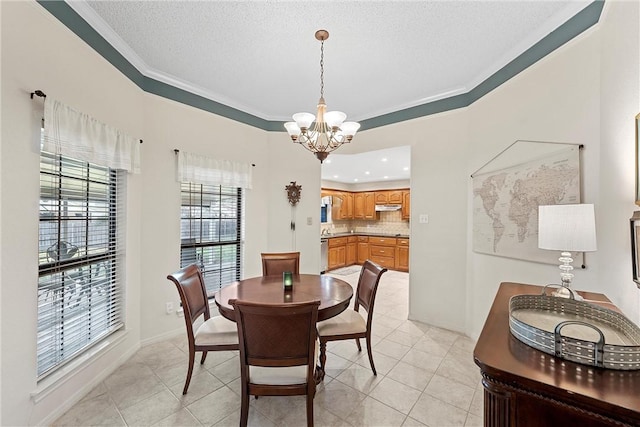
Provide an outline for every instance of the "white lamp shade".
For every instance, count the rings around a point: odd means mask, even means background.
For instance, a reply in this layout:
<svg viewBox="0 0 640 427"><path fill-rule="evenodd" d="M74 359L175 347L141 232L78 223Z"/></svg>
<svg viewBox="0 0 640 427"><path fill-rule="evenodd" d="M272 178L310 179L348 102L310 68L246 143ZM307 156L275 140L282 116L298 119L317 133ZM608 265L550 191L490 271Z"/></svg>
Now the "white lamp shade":
<svg viewBox="0 0 640 427"><path fill-rule="evenodd" d="M300 132L301 132L299 127L298 126L295 122L285 122L284 126L290 136L299 136Z"/></svg>
<svg viewBox="0 0 640 427"><path fill-rule="evenodd" d="M292 116L293 120L295 121L299 128L303 129L301 128L309 129L315 118L314 114L303 112L301 113L297 113Z"/></svg>
<svg viewBox="0 0 640 427"><path fill-rule="evenodd" d="M354 136L360 127L360 124L356 122L344 122L341 127L341 129L345 135L350 136Z"/></svg>
<svg viewBox="0 0 640 427"><path fill-rule="evenodd" d="M329 128L340 127L346 118L346 114L342 112L338 111L331 111L324 114L324 119L327 124Z"/></svg>
<svg viewBox="0 0 640 427"><path fill-rule="evenodd" d="M588 252L597 251L594 204L564 204L562 205L547 205L539 206L538 217L538 247L542 249L557 250L571 252Z"/></svg>

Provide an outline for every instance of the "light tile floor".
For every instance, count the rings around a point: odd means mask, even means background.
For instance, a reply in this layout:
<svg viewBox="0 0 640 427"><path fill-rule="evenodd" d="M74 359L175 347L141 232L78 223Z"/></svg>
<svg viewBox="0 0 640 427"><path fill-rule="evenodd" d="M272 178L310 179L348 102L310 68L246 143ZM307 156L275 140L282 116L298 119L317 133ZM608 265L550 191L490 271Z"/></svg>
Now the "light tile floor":
<svg viewBox="0 0 640 427"><path fill-rule="evenodd" d="M353 340L328 343L326 374L324 382L319 385L314 402L314 420L316 426L482 426L483 394L479 369L473 362L472 353L475 343L464 335L408 320L408 274L390 270L382 276L376 300L373 333L373 349L378 375L374 376L370 368L365 345L359 354ZM53 424L59 426L113 425L118 426L235 426L239 425L240 403L239 363L237 352L210 352L204 365L199 365L199 352L188 394L181 394L186 374L188 352L185 337L180 337L144 347ZM249 426L306 426L304 396L289 397L263 397L251 400ZM359 273L336 277L349 281L355 289Z"/></svg>

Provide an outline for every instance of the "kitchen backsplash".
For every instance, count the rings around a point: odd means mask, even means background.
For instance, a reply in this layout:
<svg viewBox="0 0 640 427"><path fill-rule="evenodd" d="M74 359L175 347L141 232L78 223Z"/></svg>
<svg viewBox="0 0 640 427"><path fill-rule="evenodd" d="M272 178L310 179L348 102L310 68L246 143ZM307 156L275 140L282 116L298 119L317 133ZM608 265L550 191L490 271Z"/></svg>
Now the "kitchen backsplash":
<svg viewBox="0 0 640 427"><path fill-rule="evenodd" d="M370 233L395 234L409 235L409 220L402 220L402 212L398 210L394 211L379 212L379 219L375 221L365 220L337 220L330 224L322 224L321 231L327 229L332 233L341 233L353 231L355 232Z"/></svg>

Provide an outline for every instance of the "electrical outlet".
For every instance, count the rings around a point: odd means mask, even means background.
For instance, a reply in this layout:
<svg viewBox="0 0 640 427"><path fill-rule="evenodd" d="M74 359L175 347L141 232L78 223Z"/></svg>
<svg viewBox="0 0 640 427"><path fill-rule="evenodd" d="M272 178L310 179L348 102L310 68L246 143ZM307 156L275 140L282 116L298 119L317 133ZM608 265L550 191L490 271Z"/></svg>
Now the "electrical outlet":
<svg viewBox="0 0 640 427"><path fill-rule="evenodd" d="M313 223L312 217L307 217L307 225L312 225Z"/></svg>
<svg viewBox="0 0 640 427"><path fill-rule="evenodd" d="M166 305L166 314L170 314L172 313L174 308L173 307L173 303L171 302L167 302Z"/></svg>

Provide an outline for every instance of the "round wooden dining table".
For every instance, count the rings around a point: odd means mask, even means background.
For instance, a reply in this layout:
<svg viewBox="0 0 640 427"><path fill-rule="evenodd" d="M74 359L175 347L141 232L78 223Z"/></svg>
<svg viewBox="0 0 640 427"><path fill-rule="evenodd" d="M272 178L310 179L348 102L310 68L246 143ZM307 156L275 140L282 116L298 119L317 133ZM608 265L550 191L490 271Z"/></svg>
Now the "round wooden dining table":
<svg viewBox="0 0 640 427"><path fill-rule="evenodd" d="M215 301L221 314L229 320L235 321L234 309L228 302L233 299L270 304L283 303L298 303L319 300L320 304L318 311L318 321L326 320L341 313L348 307L353 294L353 289L348 282L327 275L305 274L297 275L293 274L293 286L291 290L284 290L283 276L262 276L241 280L225 287L215 293ZM324 371L317 365L315 376L316 384L320 383L324 377ZM325 346L321 346L320 350L322 359L326 350Z"/></svg>
<svg viewBox="0 0 640 427"><path fill-rule="evenodd" d="M320 304L318 311L318 321L326 320L339 314L347 308L353 295L353 289L348 282L327 275L307 274L293 275L293 290L284 290L282 276L262 276L241 280L225 287L215 293L215 301L221 314L229 320L235 321L235 316L233 308L228 302L233 299L270 304L285 303L298 303L319 300Z"/></svg>

